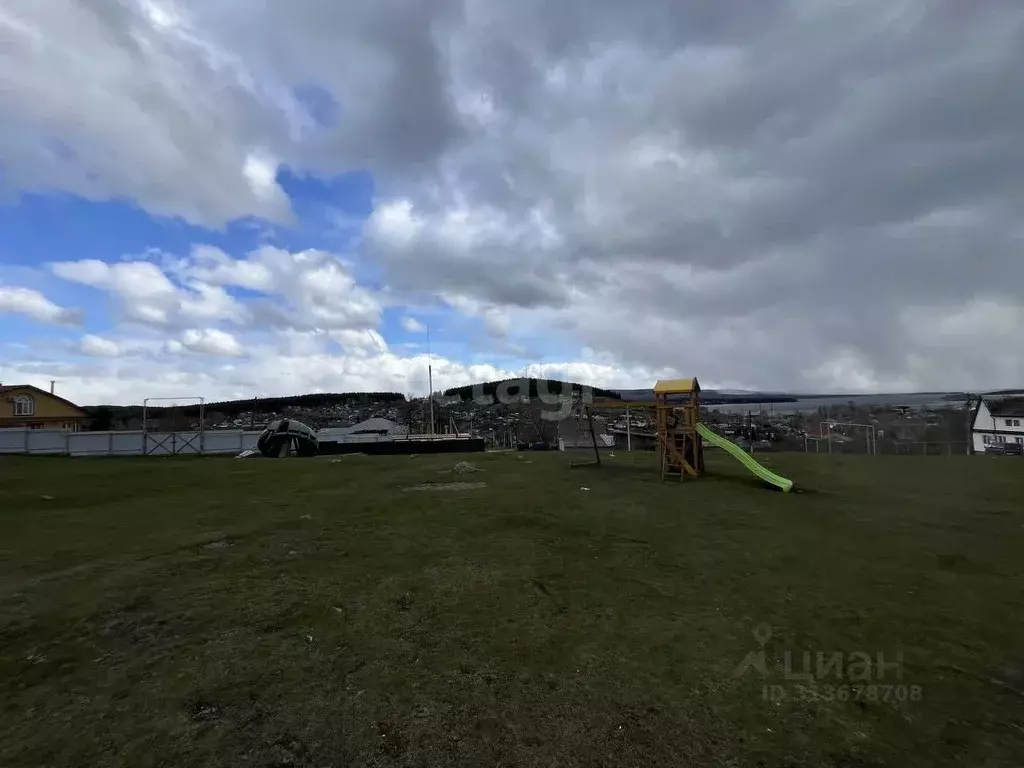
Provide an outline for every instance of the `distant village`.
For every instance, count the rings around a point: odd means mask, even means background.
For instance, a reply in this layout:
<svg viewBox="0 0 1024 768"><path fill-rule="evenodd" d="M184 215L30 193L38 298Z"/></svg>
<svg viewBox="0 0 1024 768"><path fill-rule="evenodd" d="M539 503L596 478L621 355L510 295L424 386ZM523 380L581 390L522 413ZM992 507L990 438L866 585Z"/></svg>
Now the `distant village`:
<svg viewBox="0 0 1024 768"><path fill-rule="evenodd" d="M524 395L509 402L483 402L468 398L462 389L448 395L437 393L431 410L429 398L409 398L393 393L367 393L356 395L321 395L209 404L203 412L205 430L260 430L273 421L290 418L331 433L426 434L454 434L480 436L492 447L567 448L593 448L594 442L609 450L654 450L658 442L650 411L641 405L624 408L611 392L602 392L586 410L570 397L568 387L562 407ZM750 451L798 450L812 452L926 454L978 452L1013 453L1024 450L1024 429L1015 434L1024 414L1024 398L998 396L983 400L951 396L924 404L877 403L865 404L837 397L811 410L797 410L794 402L710 404L703 409L702 420ZM149 418L149 429L195 429L200 425L196 407L153 410ZM112 417L111 429L141 429L141 409L122 409ZM990 429L981 421L995 421L1004 410L1009 416Z"/></svg>

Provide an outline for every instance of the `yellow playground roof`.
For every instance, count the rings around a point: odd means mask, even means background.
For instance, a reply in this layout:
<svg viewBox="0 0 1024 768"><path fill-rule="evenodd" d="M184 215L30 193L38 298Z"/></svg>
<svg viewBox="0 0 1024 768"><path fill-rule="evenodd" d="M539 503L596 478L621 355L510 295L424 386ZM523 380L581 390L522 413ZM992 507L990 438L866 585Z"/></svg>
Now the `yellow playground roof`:
<svg viewBox="0 0 1024 768"><path fill-rule="evenodd" d="M696 378L683 378L677 379L658 380L654 387L654 392L658 394L685 394L694 391L700 392L700 388Z"/></svg>

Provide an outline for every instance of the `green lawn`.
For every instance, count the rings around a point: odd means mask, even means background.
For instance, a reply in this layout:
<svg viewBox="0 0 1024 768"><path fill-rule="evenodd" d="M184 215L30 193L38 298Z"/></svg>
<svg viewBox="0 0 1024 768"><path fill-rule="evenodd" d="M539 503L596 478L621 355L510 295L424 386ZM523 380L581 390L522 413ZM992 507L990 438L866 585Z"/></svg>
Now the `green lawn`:
<svg viewBox="0 0 1024 768"><path fill-rule="evenodd" d="M1020 458L769 456L769 464L807 491L785 495L760 488L723 455L708 458L713 474L694 482L660 483L652 454L619 454L600 468L569 469L564 454L291 459L287 460L0 458L0 766L594 766L1007 766L1024 764L1024 463ZM843 676L800 682L787 675L785 658L803 672L803 653L844 660ZM903 664L865 675L850 672L859 653ZM765 670L735 673L764 640ZM454 482L487 484L462 490L407 489ZM460 476L449 470L466 458L484 471Z"/></svg>

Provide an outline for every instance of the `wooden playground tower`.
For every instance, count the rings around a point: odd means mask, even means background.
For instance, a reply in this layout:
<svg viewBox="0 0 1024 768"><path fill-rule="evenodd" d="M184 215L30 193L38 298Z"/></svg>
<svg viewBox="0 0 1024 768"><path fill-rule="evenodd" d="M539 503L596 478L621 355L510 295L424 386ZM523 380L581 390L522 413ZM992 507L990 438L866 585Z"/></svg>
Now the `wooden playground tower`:
<svg viewBox="0 0 1024 768"><path fill-rule="evenodd" d="M702 439L696 428L700 420L700 387L696 378L657 380L654 389L658 442L661 461L661 476L663 481L666 477L678 475L681 481L687 476L697 477L704 472L704 459ZM683 401L668 399L687 394L687 399Z"/></svg>
<svg viewBox="0 0 1024 768"><path fill-rule="evenodd" d="M600 409L636 407L653 410L657 429L657 442L661 465L661 477L683 480L688 476L697 477L705 472L704 442L723 450L737 460L761 481L784 492L794 490L793 480L777 474L755 460L743 449L725 437L718 435L700 421L700 386L695 378L658 380L653 387L654 402L626 401L601 402L592 406ZM586 465L600 465L601 461L590 406L585 404L580 410L585 412L594 448L595 460ZM584 466L584 464L570 461L570 466Z"/></svg>

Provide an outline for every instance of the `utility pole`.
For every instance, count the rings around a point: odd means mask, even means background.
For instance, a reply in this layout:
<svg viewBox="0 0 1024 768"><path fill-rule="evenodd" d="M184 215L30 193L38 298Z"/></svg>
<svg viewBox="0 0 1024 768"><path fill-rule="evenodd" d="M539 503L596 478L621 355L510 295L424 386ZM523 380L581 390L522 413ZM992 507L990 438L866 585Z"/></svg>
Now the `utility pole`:
<svg viewBox="0 0 1024 768"><path fill-rule="evenodd" d="M628 404L626 409L627 427L627 452L631 452L631 420L629 407Z"/></svg>
<svg viewBox="0 0 1024 768"><path fill-rule="evenodd" d="M429 431L429 435L434 436L434 419L433 398L432 375L432 363L430 341L430 330L428 324L427 329L428 359L428 377L429 399L429 416L430 422Z"/></svg>
<svg viewBox="0 0 1024 768"><path fill-rule="evenodd" d="M966 393L965 416L965 447L966 455L971 455L973 450L973 435L972 412L972 394Z"/></svg>

